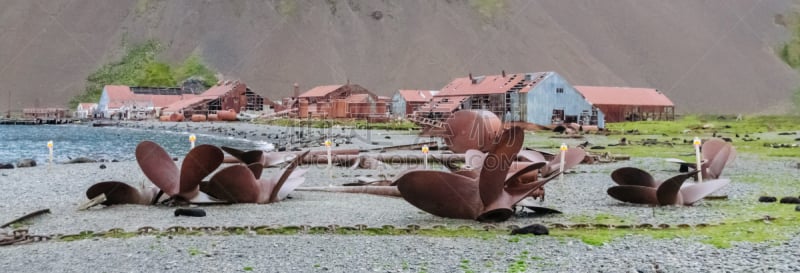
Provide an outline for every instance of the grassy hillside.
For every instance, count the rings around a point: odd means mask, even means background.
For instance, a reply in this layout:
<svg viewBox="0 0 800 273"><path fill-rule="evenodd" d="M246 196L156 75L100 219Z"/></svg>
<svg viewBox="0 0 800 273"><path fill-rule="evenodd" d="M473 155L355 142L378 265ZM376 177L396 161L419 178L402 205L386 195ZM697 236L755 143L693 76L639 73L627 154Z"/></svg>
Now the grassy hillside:
<svg viewBox="0 0 800 273"><path fill-rule="evenodd" d="M299 82L302 89L350 80L386 96L398 89L438 89L454 78L471 74L498 74L502 69L510 72L557 71L575 84L655 87L667 94L678 106L678 113L763 113L786 111L794 88L798 86L798 74L781 61L775 49L788 39L790 32L775 18L789 10L792 0L759 1L741 0L694 1L690 0L595 1L459 0L431 1L296 0L171 1L151 0L103 1L79 0L69 1L4 1L0 10L0 78L2 98L11 95L11 102L0 103L0 109L28 106L66 105L70 98L84 91L86 78L105 64L120 60L126 51L121 42L139 43L153 39L161 42L165 50L158 55L158 61L175 65L194 54L228 78L239 78L263 95L275 98L292 94L292 83Z"/></svg>

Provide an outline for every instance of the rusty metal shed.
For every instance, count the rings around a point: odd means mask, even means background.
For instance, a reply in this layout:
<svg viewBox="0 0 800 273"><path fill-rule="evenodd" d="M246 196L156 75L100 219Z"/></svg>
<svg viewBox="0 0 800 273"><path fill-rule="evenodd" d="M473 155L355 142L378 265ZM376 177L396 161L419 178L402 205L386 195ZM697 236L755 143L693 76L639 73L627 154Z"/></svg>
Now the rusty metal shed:
<svg viewBox="0 0 800 273"><path fill-rule="evenodd" d="M386 99L381 98L359 85L350 83L343 85L332 85L318 86L311 89L298 96L298 113L301 118L310 117L335 118L368 118L386 115Z"/></svg>
<svg viewBox="0 0 800 273"><path fill-rule="evenodd" d="M648 88L614 87L594 86L575 86L576 90L582 94L585 99L604 113L606 122L638 121L643 120L674 120L675 116L674 105L672 101L664 94L656 89Z"/></svg>

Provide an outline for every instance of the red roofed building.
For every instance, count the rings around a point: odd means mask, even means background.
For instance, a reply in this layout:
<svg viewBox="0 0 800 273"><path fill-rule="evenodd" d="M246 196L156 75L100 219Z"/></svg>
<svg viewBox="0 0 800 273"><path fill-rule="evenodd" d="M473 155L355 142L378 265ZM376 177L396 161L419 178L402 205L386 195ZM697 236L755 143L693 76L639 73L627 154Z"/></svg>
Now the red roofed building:
<svg viewBox="0 0 800 273"><path fill-rule="evenodd" d="M122 118L141 118L154 117L160 109L170 104L194 95L180 93L171 88L132 87L121 85L106 85L103 89L97 108L97 112L103 117L108 118L115 116Z"/></svg>
<svg viewBox="0 0 800 273"><path fill-rule="evenodd" d="M219 110L227 110L231 109L238 113L245 110L264 111L265 100L272 107L272 102L252 92L245 84L238 81L221 81L201 94L195 94L190 88L136 87L131 87L119 85L108 85L104 87L98 106L98 111L104 117L109 118L113 116L124 119L137 119L154 118L161 115L179 112L189 117L193 114L203 114L214 113Z"/></svg>
<svg viewBox="0 0 800 273"><path fill-rule="evenodd" d="M93 103L84 102L77 104L76 110L73 114L73 117L76 118L83 119L88 118L92 118L94 114L97 109L97 103Z"/></svg>
<svg viewBox="0 0 800 273"><path fill-rule="evenodd" d="M604 113L606 123L607 122L637 121L642 120L674 120L674 103L662 93L656 89L648 88L613 87L591 86L574 86L577 90L588 101Z"/></svg>
<svg viewBox="0 0 800 273"><path fill-rule="evenodd" d="M328 85L315 87L299 95L297 104L298 108L298 115L302 118L310 117L333 118L370 118L385 117L386 111L386 98L382 99L359 85L355 84L347 84L345 85Z"/></svg>
<svg viewBox="0 0 800 273"><path fill-rule="evenodd" d="M182 113L187 118L194 114L206 115L215 113L221 110L232 110L237 113L244 111L265 111L265 103L270 108L277 106L269 100L261 96L256 94L244 84L238 81L221 81L204 92L193 97L173 103L164 108L162 116L177 112Z"/></svg>
<svg viewBox="0 0 800 273"><path fill-rule="evenodd" d="M391 99L391 111L393 116L404 117L411 115L421 107L432 100L434 96L439 91L429 90L398 90Z"/></svg>

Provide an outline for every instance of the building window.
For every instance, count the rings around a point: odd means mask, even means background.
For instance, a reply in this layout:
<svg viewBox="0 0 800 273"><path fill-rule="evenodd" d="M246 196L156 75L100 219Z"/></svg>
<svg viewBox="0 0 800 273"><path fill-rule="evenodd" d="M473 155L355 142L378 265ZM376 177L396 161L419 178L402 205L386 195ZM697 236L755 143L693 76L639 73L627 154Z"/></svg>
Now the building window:
<svg viewBox="0 0 800 273"><path fill-rule="evenodd" d="M562 88L556 88L556 92L557 94L561 94L564 93L564 89Z"/></svg>

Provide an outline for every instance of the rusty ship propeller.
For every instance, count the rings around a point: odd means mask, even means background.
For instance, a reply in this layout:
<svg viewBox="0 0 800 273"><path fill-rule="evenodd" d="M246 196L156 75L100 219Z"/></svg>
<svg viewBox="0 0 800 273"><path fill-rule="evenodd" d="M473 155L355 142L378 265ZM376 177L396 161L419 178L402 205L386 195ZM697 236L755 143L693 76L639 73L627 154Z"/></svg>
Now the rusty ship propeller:
<svg viewBox="0 0 800 273"><path fill-rule="evenodd" d="M640 204L655 205L691 205L710 194L720 189L731 182L727 179L716 179L698 183L685 184L686 180L696 175L698 171L694 171L677 175L670 178L662 182L654 179L652 175L643 170L632 167L625 167L616 170L611 174L612 180L619 185L608 188L607 193L613 198L625 202Z"/></svg>

